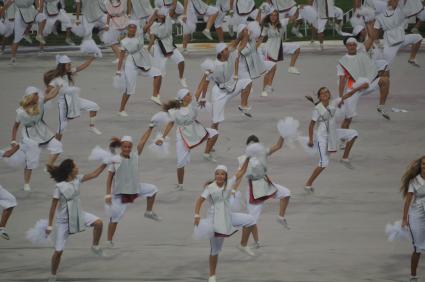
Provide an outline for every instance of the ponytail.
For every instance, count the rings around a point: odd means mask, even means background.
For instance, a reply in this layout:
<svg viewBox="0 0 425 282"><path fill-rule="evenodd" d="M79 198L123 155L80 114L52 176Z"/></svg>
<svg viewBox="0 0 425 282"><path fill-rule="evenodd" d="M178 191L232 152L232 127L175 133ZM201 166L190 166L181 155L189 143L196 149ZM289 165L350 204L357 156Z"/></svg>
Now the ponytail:
<svg viewBox="0 0 425 282"><path fill-rule="evenodd" d="M59 166L47 165L47 170L51 177L52 178L57 182L61 182L66 181L71 173L75 166L74 161L71 159L65 159Z"/></svg>
<svg viewBox="0 0 425 282"><path fill-rule="evenodd" d="M181 106L181 101L177 100L171 100L169 101L163 105L163 111L167 112L171 109L179 109Z"/></svg>
<svg viewBox="0 0 425 282"><path fill-rule="evenodd" d="M116 148L119 148L121 146L121 142L119 137L113 136L110 140L109 148L112 153L115 153Z"/></svg>

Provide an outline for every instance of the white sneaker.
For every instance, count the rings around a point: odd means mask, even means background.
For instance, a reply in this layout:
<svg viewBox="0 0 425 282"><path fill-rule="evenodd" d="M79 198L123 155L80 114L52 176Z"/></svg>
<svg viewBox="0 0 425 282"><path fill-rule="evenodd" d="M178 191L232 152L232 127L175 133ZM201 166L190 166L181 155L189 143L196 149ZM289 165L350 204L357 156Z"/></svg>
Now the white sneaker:
<svg viewBox="0 0 425 282"><path fill-rule="evenodd" d="M35 39L39 42L44 45L46 44L46 42L42 35L41 34L37 34Z"/></svg>
<svg viewBox="0 0 425 282"><path fill-rule="evenodd" d="M6 240L10 240L10 238L6 231L7 231L5 227L0 227L0 237L4 238Z"/></svg>
<svg viewBox="0 0 425 282"><path fill-rule="evenodd" d="M48 280L48 282L56 282L57 280L56 279L56 275L51 275Z"/></svg>
<svg viewBox="0 0 425 282"><path fill-rule="evenodd" d="M119 116L124 117L128 117L128 113L125 111L119 111L118 114Z"/></svg>
<svg viewBox="0 0 425 282"><path fill-rule="evenodd" d="M75 46L76 45L71 38L67 37L65 40L65 43L71 46Z"/></svg>
<svg viewBox="0 0 425 282"><path fill-rule="evenodd" d="M215 274L214 276L210 276L208 280L208 282L216 282L216 279Z"/></svg>
<svg viewBox="0 0 425 282"><path fill-rule="evenodd" d="M12 57L9 62L9 65L12 66L16 64L16 58L14 57Z"/></svg>
<svg viewBox="0 0 425 282"><path fill-rule="evenodd" d="M156 212L151 211L147 211L144 213L144 217L147 218L151 219L158 222L162 221L162 218L155 213Z"/></svg>
<svg viewBox="0 0 425 282"><path fill-rule="evenodd" d="M99 246L92 246L91 249L92 252L96 255L100 257L106 257L106 255L102 248Z"/></svg>
<svg viewBox="0 0 425 282"><path fill-rule="evenodd" d="M261 94L261 97L268 97L268 95L267 91L263 90Z"/></svg>
<svg viewBox="0 0 425 282"><path fill-rule="evenodd" d="M90 126L89 130L97 135L102 135L102 132L99 130L94 126Z"/></svg>
<svg viewBox="0 0 425 282"><path fill-rule="evenodd" d="M314 192L314 188L311 186L304 186L304 191L308 194L313 194Z"/></svg>
<svg viewBox="0 0 425 282"><path fill-rule="evenodd" d="M278 216L277 221L279 224L283 225L284 228L288 230L290 230L290 228L288 224L286 219L280 216Z"/></svg>
<svg viewBox="0 0 425 282"><path fill-rule="evenodd" d="M202 32L204 36L208 38L209 40L213 40L213 36L212 38L211 33L209 30L205 29L202 31Z"/></svg>
<svg viewBox="0 0 425 282"><path fill-rule="evenodd" d="M181 86L185 88L188 88L187 82L185 78L181 78L183 79L180 79Z"/></svg>
<svg viewBox="0 0 425 282"><path fill-rule="evenodd" d="M29 184L24 184L24 188L23 188L25 192L30 192L31 190L31 188Z"/></svg>
<svg viewBox="0 0 425 282"><path fill-rule="evenodd" d="M390 120L390 117L386 112L383 105L379 105L377 108L377 110L385 119Z"/></svg>
<svg viewBox="0 0 425 282"><path fill-rule="evenodd" d="M324 51L324 44L322 43L320 43L320 51Z"/></svg>
<svg viewBox="0 0 425 282"><path fill-rule="evenodd" d="M114 249L116 248L114 243L112 242L114 241L106 241L105 248L108 249Z"/></svg>
<svg viewBox="0 0 425 282"><path fill-rule="evenodd" d="M241 251L249 255L250 256L255 256L255 253L251 250L249 246L243 246L239 245L238 248Z"/></svg>
<svg viewBox="0 0 425 282"><path fill-rule="evenodd" d="M29 43L30 44L34 43L33 42L29 34L26 35L25 36L24 34L23 39Z"/></svg>
<svg viewBox="0 0 425 282"><path fill-rule="evenodd" d="M183 184L176 184L175 186L175 190L178 191L183 191L184 189Z"/></svg>
<svg viewBox="0 0 425 282"><path fill-rule="evenodd" d="M182 53L184 54L188 54L189 52L187 48L183 48Z"/></svg>
<svg viewBox="0 0 425 282"><path fill-rule="evenodd" d="M160 106L162 105L162 101L161 103L160 98L159 96L154 97L156 96L151 96L150 100L151 98L151 102L152 101L156 104Z"/></svg>
<svg viewBox="0 0 425 282"><path fill-rule="evenodd" d="M346 168L350 169L354 169L354 167L351 163L349 159L341 159L340 161Z"/></svg>
<svg viewBox="0 0 425 282"><path fill-rule="evenodd" d="M289 67L288 69L288 73L292 74L296 74L299 75L300 73L300 71L295 67Z"/></svg>
<svg viewBox="0 0 425 282"><path fill-rule="evenodd" d="M256 249L258 249L264 246L258 241L256 242L254 242L251 246L251 248Z"/></svg>
<svg viewBox="0 0 425 282"><path fill-rule="evenodd" d="M203 155L203 159L207 161L209 161L215 163L218 161L212 157L214 156L212 156L212 155L208 153L204 153Z"/></svg>
<svg viewBox="0 0 425 282"><path fill-rule="evenodd" d="M238 108L244 115L251 118L252 116L251 112L250 114L251 107L243 107L240 105L239 104Z"/></svg>

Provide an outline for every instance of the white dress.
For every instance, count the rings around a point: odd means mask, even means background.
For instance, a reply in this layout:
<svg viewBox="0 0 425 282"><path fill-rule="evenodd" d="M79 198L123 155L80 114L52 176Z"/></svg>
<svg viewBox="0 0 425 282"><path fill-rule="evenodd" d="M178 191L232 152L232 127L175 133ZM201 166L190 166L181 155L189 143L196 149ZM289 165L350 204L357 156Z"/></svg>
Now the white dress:
<svg viewBox="0 0 425 282"><path fill-rule="evenodd" d="M413 200L409 209L409 222L412 239L413 246L416 253L420 253L421 251L425 251L425 181L419 173L410 183L408 192L413 194Z"/></svg>

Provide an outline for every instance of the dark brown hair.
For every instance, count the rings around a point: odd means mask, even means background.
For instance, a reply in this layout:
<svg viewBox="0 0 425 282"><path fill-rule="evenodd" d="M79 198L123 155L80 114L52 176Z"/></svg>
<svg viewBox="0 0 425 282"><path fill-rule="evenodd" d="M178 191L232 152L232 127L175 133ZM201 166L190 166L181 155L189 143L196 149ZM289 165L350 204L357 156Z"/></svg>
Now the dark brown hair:
<svg viewBox="0 0 425 282"><path fill-rule="evenodd" d="M181 106L181 101L177 100L171 100L169 101L163 105L163 111L167 112L171 109L179 109Z"/></svg>
<svg viewBox="0 0 425 282"><path fill-rule="evenodd" d="M425 155L415 160L410 163L407 169L404 173L401 179L401 184L400 191L403 195L403 197L406 197L408 192L410 182L413 179L419 174L421 173L421 161L425 159Z"/></svg>
<svg viewBox="0 0 425 282"><path fill-rule="evenodd" d="M63 161L62 161L60 165L59 166L47 165L47 169L51 177L52 178L57 182L61 182L66 181L71 173L75 166L74 161L71 159L67 159Z"/></svg>
<svg viewBox="0 0 425 282"><path fill-rule="evenodd" d="M272 13L276 12L278 13L278 18L277 21L276 25L275 25L278 30L280 30L282 27L281 23L279 19L279 12L278 12L275 9L274 11L265 17L262 22L261 25L262 29L264 27L268 27L272 26L271 19L271 17Z"/></svg>
<svg viewBox="0 0 425 282"><path fill-rule="evenodd" d="M71 72L67 72L66 69L66 64L62 64L61 63L57 64L56 68L48 71L45 73L43 79L46 86L48 86L50 82L54 79L58 77L62 77L66 75L67 75L69 81L72 85L74 83L73 78L73 76Z"/></svg>
<svg viewBox="0 0 425 282"><path fill-rule="evenodd" d="M110 141L109 148L112 153L115 153L116 148L117 148L121 147L121 142L120 138L119 138L115 136L114 136L112 137L111 137Z"/></svg>

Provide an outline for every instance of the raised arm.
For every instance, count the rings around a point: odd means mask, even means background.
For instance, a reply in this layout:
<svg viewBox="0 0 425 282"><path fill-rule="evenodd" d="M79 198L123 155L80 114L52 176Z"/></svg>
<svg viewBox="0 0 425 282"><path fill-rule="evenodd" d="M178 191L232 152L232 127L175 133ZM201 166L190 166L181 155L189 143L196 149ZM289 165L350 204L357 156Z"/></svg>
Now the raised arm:
<svg viewBox="0 0 425 282"><path fill-rule="evenodd" d="M239 64L240 58L240 57L238 52L237 57L235 61L234 70L234 79L238 79Z"/></svg>
<svg viewBox="0 0 425 282"><path fill-rule="evenodd" d="M311 120L310 123L308 131L308 138L309 136L308 146L313 147L314 143L313 142L313 137L314 131L315 121Z"/></svg>
<svg viewBox="0 0 425 282"><path fill-rule="evenodd" d="M237 190L237 189L240 185L240 183L247 170L250 158L248 157L247 157L242 165L238 170L235 175L236 179L236 181L234 185L234 187L231 187L232 189Z"/></svg>
<svg viewBox="0 0 425 282"><path fill-rule="evenodd" d="M48 224L48 228L47 226L46 233L47 235L51 233L52 229L52 226L55 215L55 213L58 203L58 199L52 198L51 205L49 213Z"/></svg>
<svg viewBox="0 0 425 282"><path fill-rule="evenodd" d="M278 141L274 145L270 147L269 151L269 155L271 155L282 148L283 147L284 139L283 137L279 136Z"/></svg>
<svg viewBox="0 0 425 282"><path fill-rule="evenodd" d="M188 2L189 0L184 0L184 10L183 14L184 16L183 20L185 23L187 18Z"/></svg>
<svg viewBox="0 0 425 282"><path fill-rule="evenodd" d="M138 154L140 155L142 152L146 143L151 135L152 131L153 131L153 127L149 127L140 139L138 144L137 147Z"/></svg>
<svg viewBox="0 0 425 282"><path fill-rule="evenodd" d="M205 200L204 198L200 196L197 200L195 204L194 217L194 225L198 226L200 221L200 211L203 204Z"/></svg>
<svg viewBox="0 0 425 282"><path fill-rule="evenodd" d="M91 173L85 174L81 180L81 182L85 182L92 179L97 178L104 170L107 166L107 164L103 164L101 165L93 171Z"/></svg>
<svg viewBox="0 0 425 282"><path fill-rule="evenodd" d="M402 225L402 227L405 227L409 225L408 214L409 210L413 197L413 193L409 192L408 192L405 198L403 210Z"/></svg>
<svg viewBox="0 0 425 282"><path fill-rule="evenodd" d="M85 62L80 65L76 68L76 72L79 72L85 69L94 61L95 57L91 57L87 58Z"/></svg>

